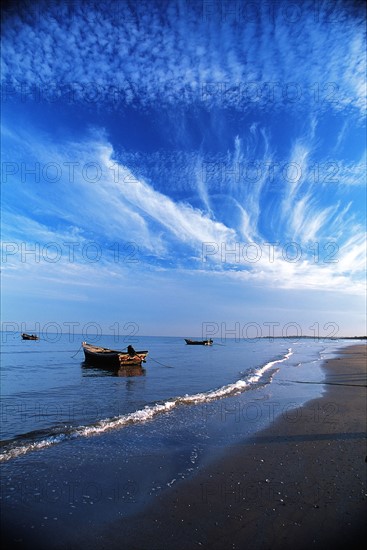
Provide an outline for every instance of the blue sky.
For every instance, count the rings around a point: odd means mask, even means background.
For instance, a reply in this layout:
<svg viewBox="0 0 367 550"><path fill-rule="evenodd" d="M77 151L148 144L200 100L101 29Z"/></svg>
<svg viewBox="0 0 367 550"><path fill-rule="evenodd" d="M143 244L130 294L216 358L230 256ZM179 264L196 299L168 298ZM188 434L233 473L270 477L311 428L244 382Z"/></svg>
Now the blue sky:
<svg viewBox="0 0 367 550"><path fill-rule="evenodd" d="M365 129L365 14L360 3L319 1L262 3L167 0L111 2L52 2L12 3L3 14L2 66L2 320L30 330L55 322L65 331L68 323L81 330L89 323L97 323L105 333L116 327L125 335L131 322L141 335L201 335L210 322L214 338L240 325L240 335L267 335L268 323L276 323L276 334L296 332L289 325L300 326L303 334L364 334L366 152Z"/></svg>

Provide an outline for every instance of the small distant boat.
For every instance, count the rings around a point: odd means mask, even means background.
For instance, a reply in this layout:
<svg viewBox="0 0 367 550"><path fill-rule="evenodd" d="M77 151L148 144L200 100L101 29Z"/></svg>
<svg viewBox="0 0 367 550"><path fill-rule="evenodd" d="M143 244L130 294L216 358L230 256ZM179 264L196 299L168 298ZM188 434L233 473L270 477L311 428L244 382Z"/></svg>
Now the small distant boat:
<svg viewBox="0 0 367 550"><path fill-rule="evenodd" d="M146 357L149 351L135 351L133 347L128 345L128 351L124 352L96 346L83 342L82 345L85 356L85 361L91 365L99 366L105 368L115 368L135 366L141 366L141 364L146 362Z"/></svg>
<svg viewBox="0 0 367 550"><path fill-rule="evenodd" d="M39 337L36 335L24 333L22 333L21 336L22 339L25 340L39 340Z"/></svg>
<svg viewBox="0 0 367 550"><path fill-rule="evenodd" d="M199 341L189 339L185 339L186 344L189 345L199 345L210 346L213 344L213 340L211 339L210 339Z"/></svg>

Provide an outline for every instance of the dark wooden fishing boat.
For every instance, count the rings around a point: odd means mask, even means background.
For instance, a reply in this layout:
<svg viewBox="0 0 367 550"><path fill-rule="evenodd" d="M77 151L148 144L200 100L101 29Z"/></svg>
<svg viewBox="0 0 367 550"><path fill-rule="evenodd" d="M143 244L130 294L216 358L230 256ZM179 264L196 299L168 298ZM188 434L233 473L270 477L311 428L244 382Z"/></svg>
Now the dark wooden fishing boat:
<svg viewBox="0 0 367 550"><path fill-rule="evenodd" d="M210 339L199 341L189 339L185 339L186 344L189 345L201 345L210 346L213 344L213 340L211 339Z"/></svg>
<svg viewBox="0 0 367 550"><path fill-rule="evenodd" d="M84 351L86 363L92 365L104 368L109 368L118 369L122 367L139 366L144 362L145 364L148 351L136 351L132 348L129 352L124 352L96 346L83 342L82 345Z"/></svg>
<svg viewBox="0 0 367 550"><path fill-rule="evenodd" d="M39 340L39 337L36 335L24 333L22 333L21 336L22 339L25 340Z"/></svg>

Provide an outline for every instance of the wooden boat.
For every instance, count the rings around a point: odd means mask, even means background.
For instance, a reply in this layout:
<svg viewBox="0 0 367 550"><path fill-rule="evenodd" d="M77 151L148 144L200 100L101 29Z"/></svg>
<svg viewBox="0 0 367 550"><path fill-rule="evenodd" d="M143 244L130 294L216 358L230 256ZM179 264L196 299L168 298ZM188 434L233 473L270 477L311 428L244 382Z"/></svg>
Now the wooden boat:
<svg viewBox="0 0 367 550"><path fill-rule="evenodd" d="M22 339L25 340L39 340L39 337L36 335L24 333L22 333L21 336Z"/></svg>
<svg viewBox="0 0 367 550"><path fill-rule="evenodd" d="M189 345L201 345L210 346L213 344L213 340L211 339L210 339L199 341L189 339L185 339L186 344Z"/></svg>
<svg viewBox="0 0 367 550"><path fill-rule="evenodd" d="M121 367L140 366L144 362L146 362L146 357L149 351L136 351L132 349L130 353L92 345L83 341L82 346L84 351L86 363L100 367L118 369Z"/></svg>

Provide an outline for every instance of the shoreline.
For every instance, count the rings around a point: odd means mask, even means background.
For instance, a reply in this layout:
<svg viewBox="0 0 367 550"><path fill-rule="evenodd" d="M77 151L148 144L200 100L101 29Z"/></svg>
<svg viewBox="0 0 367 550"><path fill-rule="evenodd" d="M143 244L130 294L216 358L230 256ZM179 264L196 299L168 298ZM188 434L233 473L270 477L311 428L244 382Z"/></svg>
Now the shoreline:
<svg viewBox="0 0 367 550"><path fill-rule="evenodd" d="M141 514L124 522L117 522L95 534L92 549L119 549L123 540L125 549L154 550L189 550L193 548L262 550L269 549L317 548L349 546L355 548L362 547L366 532L365 520L366 504L366 451L365 438L366 416L366 346L362 344L340 349L336 358L324 361L325 379L325 394L299 407L289 420L281 418L246 442L234 447L229 454L216 462L203 467L194 478L158 498L156 502Z"/></svg>
<svg viewBox="0 0 367 550"><path fill-rule="evenodd" d="M284 549L337 546L333 537L351 547L351 539L362 527L365 508L365 449L363 456L366 409L366 393L365 344L341 348L321 364L324 378L323 394L276 418L263 429L255 430L244 439L239 434L238 443L225 446L200 465L194 474L144 502L144 477L159 481L161 468L179 471L164 450L142 459L127 470L121 440L107 435L110 453L102 465L97 457L104 452L100 441L90 439L87 443L95 458L87 458L82 471L77 455L86 450L85 442L65 444L64 449L51 448L47 455L31 455L24 460L20 457L15 468L5 466L5 471L14 478L4 498L12 502L12 487L18 488L18 507L8 508L7 523L3 521L2 533L6 548L48 548L73 550L86 544L93 550L189 550L196 548L263 550ZM288 390L286 384L283 389L301 395L306 386ZM226 440L227 427L222 423L220 439ZM98 487L102 490L100 499L91 497ZM29 475L36 475L34 483Z"/></svg>

